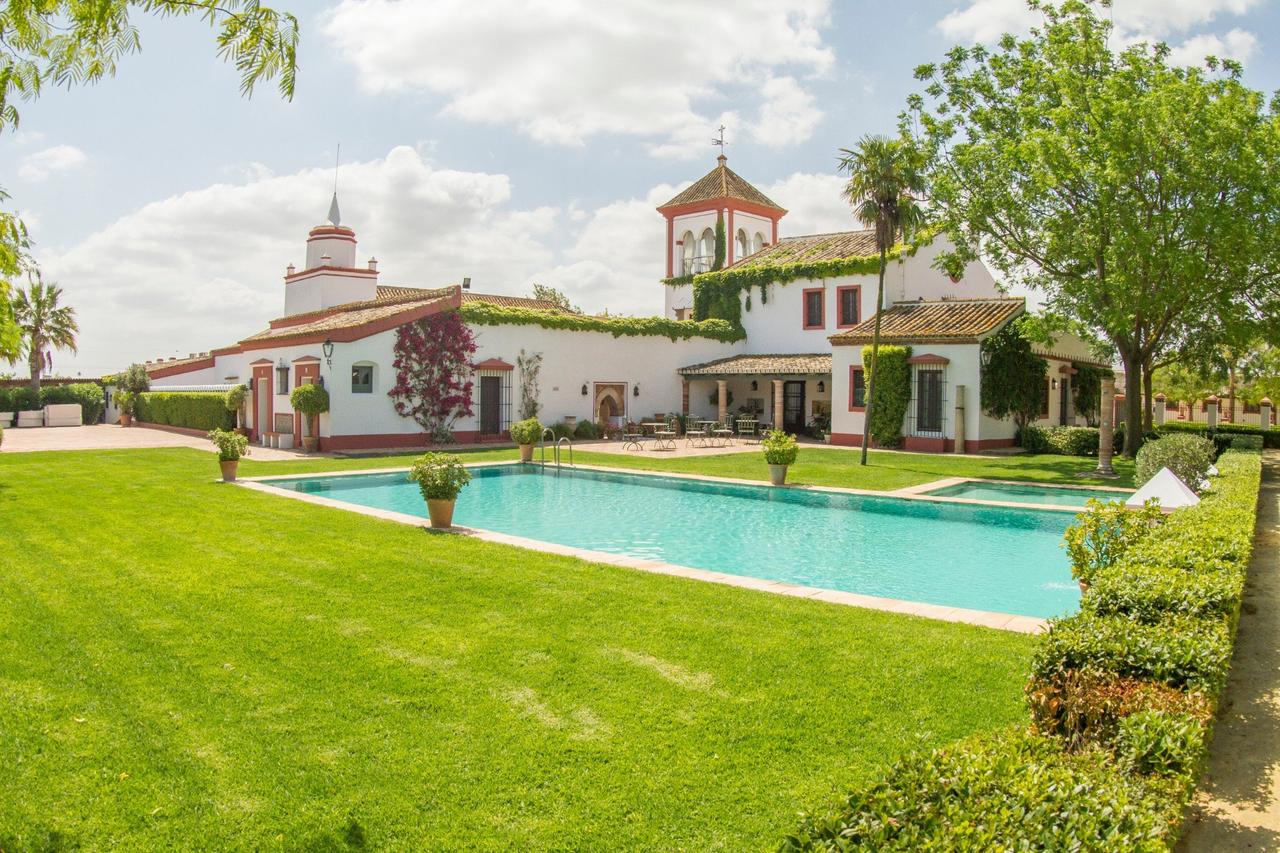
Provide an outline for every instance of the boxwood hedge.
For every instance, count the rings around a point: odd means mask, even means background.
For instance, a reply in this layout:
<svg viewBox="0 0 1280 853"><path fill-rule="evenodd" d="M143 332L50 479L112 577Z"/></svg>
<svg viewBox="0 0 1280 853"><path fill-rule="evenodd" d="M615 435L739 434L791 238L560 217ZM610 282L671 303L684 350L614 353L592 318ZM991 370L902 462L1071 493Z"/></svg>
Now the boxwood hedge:
<svg viewBox="0 0 1280 853"><path fill-rule="evenodd" d="M1182 814L1197 780L1216 702L1226 680L1252 538L1261 466L1258 452L1232 450L1218 459L1219 474L1197 507L1180 510L1093 579L1077 615L1054 621L1039 641L1026 694L1035 732L966 740L942 750L910 755L877 781L861 787L826 814L807 815L781 845L784 849L971 850L1075 849L1168 850L1176 840Z"/></svg>
<svg viewBox="0 0 1280 853"><path fill-rule="evenodd" d="M142 422L208 431L216 429L235 429L235 414L226 409L224 393L214 392L164 392L155 391L141 393L136 416Z"/></svg>

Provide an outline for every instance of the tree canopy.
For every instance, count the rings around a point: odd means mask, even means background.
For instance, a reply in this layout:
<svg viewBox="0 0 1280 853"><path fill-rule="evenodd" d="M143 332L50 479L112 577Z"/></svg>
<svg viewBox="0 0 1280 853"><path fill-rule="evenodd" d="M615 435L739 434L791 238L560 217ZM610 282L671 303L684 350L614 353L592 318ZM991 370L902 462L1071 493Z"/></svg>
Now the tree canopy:
<svg viewBox="0 0 1280 853"><path fill-rule="evenodd" d="M1142 419L1142 382L1169 353L1204 335L1206 316L1244 322L1273 310L1280 287L1280 120L1276 104L1241 84L1239 65L1209 58L1203 68L1170 67L1167 46L1139 43L1115 52L1110 46L1112 25L1095 13L1104 3L1068 0L1057 6L1032 2L1045 19L1027 38L1003 37L993 51L981 46L953 48L944 62L917 68L925 93L911 96L901 124L926 153L932 203L957 248L939 260L947 268L981 257L1010 281L1044 291L1050 308L1083 322L1114 346L1125 366L1128 422ZM1126 455L1136 453L1142 430L1126 430Z"/></svg>

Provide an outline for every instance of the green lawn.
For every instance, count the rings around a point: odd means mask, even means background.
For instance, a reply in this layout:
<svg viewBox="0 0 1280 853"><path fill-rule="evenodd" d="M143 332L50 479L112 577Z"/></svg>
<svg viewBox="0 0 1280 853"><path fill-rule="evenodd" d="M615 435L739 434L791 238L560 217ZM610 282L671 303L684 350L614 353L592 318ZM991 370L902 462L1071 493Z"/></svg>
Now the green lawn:
<svg viewBox="0 0 1280 853"><path fill-rule="evenodd" d="M0 850L73 848L458 849L719 849L772 848L803 808L820 807L906 749L1024 720L1021 689L1032 640L1026 636L795 599L577 561L448 536L216 483L210 454L180 450L0 455L0 517L5 521L0 577Z"/></svg>
<svg viewBox="0 0 1280 853"><path fill-rule="evenodd" d="M871 451L867 467L859 465L860 454L854 450L803 446L796 464L789 472L788 483L880 490L892 490L943 478L956 476L1081 484L1132 486L1133 462L1117 457L1114 465L1121 478L1110 480L1079 476L1097 466L1094 459L1047 454L980 457ZM760 450L718 456L673 458L656 451L641 455L593 452L581 446L574 451L574 461L588 464L768 481L768 470ZM256 462L251 457L242 463L242 476L252 476L408 465L412 455L347 459L322 459L282 462ZM465 451L465 461L487 461L518 458L516 450Z"/></svg>

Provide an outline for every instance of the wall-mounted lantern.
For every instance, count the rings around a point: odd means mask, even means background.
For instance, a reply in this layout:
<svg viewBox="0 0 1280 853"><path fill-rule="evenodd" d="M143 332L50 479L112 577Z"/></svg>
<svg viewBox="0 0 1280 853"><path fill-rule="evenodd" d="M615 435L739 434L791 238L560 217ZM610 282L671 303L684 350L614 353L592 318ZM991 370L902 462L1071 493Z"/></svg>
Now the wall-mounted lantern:
<svg viewBox="0 0 1280 853"><path fill-rule="evenodd" d="M1055 377L1051 381L1051 386L1052 390L1058 390L1058 381Z"/></svg>
<svg viewBox="0 0 1280 853"><path fill-rule="evenodd" d="M751 383L751 390L753 391L757 391L758 389L758 383L756 380L752 380Z"/></svg>
<svg viewBox="0 0 1280 853"><path fill-rule="evenodd" d="M825 393L825 383L823 380L819 380L817 384L817 389L818 393Z"/></svg>
<svg viewBox="0 0 1280 853"><path fill-rule="evenodd" d="M330 367L333 365L331 361L334 350L334 343L330 338L326 338L322 345L322 351L326 360L326 364Z"/></svg>
<svg viewBox="0 0 1280 853"><path fill-rule="evenodd" d="M581 387L581 396L588 396L589 393L588 384L584 382Z"/></svg>
<svg viewBox="0 0 1280 853"><path fill-rule="evenodd" d="M633 397L638 397L640 392L638 383L633 386Z"/></svg>
<svg viewBox="0 0 1280 853"><path fill-rule="evenodd" d="M992 358L992 352L986 345L980 345L980 363L982 368L985 369L990 366Z"/></svg>

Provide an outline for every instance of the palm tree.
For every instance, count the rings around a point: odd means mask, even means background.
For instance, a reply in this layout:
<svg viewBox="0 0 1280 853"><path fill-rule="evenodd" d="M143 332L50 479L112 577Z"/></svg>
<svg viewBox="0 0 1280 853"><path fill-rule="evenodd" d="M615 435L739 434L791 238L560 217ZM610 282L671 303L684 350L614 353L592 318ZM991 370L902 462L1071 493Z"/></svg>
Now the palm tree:
<svg viewBox="0 0 1280 853"><path fill-rule="evenodd" d="M866 390L861 456L861 465L867 465L869 434L877 372L888 251L899 239L915 231L924 221L924 210L919 200L924 191L924 179L921 159L917 150L904 140L865 135L854 149L841 149L840 169L850 175L844 193L853 207L855 217L864 225L875 228L876 245L880 256L879 277L870 369Z"/></svg>
<svg viewBox="0 0 1280 853"><path fill-rule="evenodd" d="M28 359L32 390L38 395L40 391L42 373L52 367L52 349L68 349L76 353L76 336L79 331L73 307L58 305L63 290L55 283L45 284L36 278L26 290L17 289L12 301L13 314L22 336L22 347Z"/></svg>

